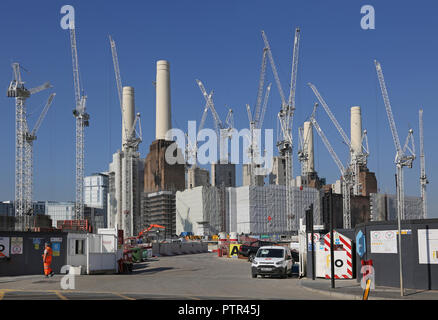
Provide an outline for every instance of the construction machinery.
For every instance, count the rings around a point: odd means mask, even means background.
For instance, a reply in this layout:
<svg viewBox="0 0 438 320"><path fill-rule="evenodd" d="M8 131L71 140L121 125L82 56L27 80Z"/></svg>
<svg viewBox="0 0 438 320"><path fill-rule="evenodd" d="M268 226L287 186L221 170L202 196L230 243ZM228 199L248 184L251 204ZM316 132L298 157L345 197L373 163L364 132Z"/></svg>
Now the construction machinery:
<svg viewBox="0 0 438 320"><path fill-rule="evenodd" d="M375 65L380 85L390 127L396 151L395 162L397 174L397 211L400 219L405 219L404 194L404 185L403 168L405 167L412 168L413 162L416 157L415 152L415 147L413 137L413 130L410 129L403 148L402 148L397 131L388 94L383 74L382 68L379 62L375 59ZM405 153L409 150L409 154Z"/></svg>
<svg viewBox="0 0 438 320"><path fill-rule="evenodd" d="M165 228L165 227L161 225L155 224L151 224L146 228L144 229L140 232L139 233L137 237L137 239L142 237L146 236L149 231L154 228L166 229Z"/></svg>
<svg viewBox="0 0 438 320"><path fill-rule="evenodd" d="M204 127L208 112L209 108L209 106L207 102L206 102L199 126L195 136L195 141L190 141L189 136L190 135L186 134L187 139L186 150L186 159L185 163L190 164L193 168L197 167L198 163L197 161L198 143L197 138L199 133ZM212 90L208 96L208 99L212 99L213 92Z"/></svg>
<svg viewBox="0 0 438 320"><path fill-rule="evenodd" d="M292 191L293 173L293 137L292 132L293 118L295 110L295 105L296 85L300 37L300 28L296 28L295 32L293 50L292 66L290 88L289 97L287 101L286 100L278 74L267 37L264 31L262 31L262 36L276 84L280 95L282 105L278 117L281 130L277 144L278 149L280 154L285 160L286 200L287 224L287 231L298 230L296 215L294 208L294 195Z"/></svg>
<svg viewBox="0 0 438 320"><path fill-rule="evenodd" d="M37 133L49 109L52 104L53 100L57 93L52 93L49 97L47 102L40 115L32 131L30 132L24 132L26 141L25 148L26 175L27 179L26 187L28 191L26 194L27 196L27 201L32 207L33 193L33 144L37 137Z"/></svg>
<svg viewBox="0 0 438 320"><path fill-rule="evenodd" d="M220 141L220 163L229 163L228 157L224 157L228 155L228 150L226 150L226 145L227 139L231 139L234 129L232 126L233 122L232 118L233 114L232 109L229 109L228 111L226 124L228 124L228 127L226 127L220 118L216 110L212 97L212 95L208 95L206 90L203 84L200 80L196 79L196 82L202 93L206 102L209 107L213 117L215 128L216 134Z"/></svg>
<svg viewBox="0 0 438 320"><path fill-rule="evenodd" d="M344 143L348 147L350 156L350 166L352 177L352 189L354 195L361 195L362 188L359 177L360 169L362 167L367 167L367 160L369 153L367 134L366 130L363 131L361 139L361 148L360 152L355 152L352 146L352 144L349 138L341 126L325 101L317 89L312 83L307 83L312 90L317 98L319 102L323 107L330 119L337 129L342 138Z"/></svg>
<svg viewBox="0 0 438 320"><path fill-rule="evenodd" d="M20 69L24 70L19 63L12 63L13 74L13 78L7 90L7 97L15 98L16 104L15 110L16 116L16 133L15 168L15 206L16 216L20 216L32 214L33 173L33 142L36 138L36 133L53 100L54 94L50 97L38 120L34 129L30 133L27 121L27 114L25 102L32 95L51 87L49 82L31 89L26 88L22 79Z"/></svg>
<svg viewBox="0 0 438 320"><path fill-rule="evenodd" d="M260 71L259 83L257 93L255 108L252 114L250 106L248 103L246 106L250 128L250 136L248 137L249 143L248 153L250 161L250 166L249 170L250 176L250 185L256 185L257 177L256 173L256 169L259 164L254 160L259 158L261 150L259 150L258 139L259 136L255 134L255 130L260 130L263 124L264 118L265 112L266 114L267 104L271 88L271 83L268 84L263 101L263 104L262 102L264 87L264 83L266 72L267 61L268 47L263 49L262 61Z"/></svg>
<svg viewBox="0 0 438 320"><path fill-rule="evenodd" d="M75 109L73 110L73 114L76 120L76 145L75 168L75 189L76 193L75 200L75 219L81 220L84 219L84 142L84 128L89 126L89 115L86 111L86 103L87 97L84 93L84 91L80 77L76 37L75 26L75 22L71 20L70 31L70 41L72 56L73 75L75 98Z"/></svg>
<svg viewBox="0 0 438 320"><path fill-rule="evenodd" d="M423 109L419 109L419 125L420 147L420 186L421 190L422 208L422 218L425 219L427 218L427 207L426 190L426 186L429 182L426 175L425 164L424 147L424 143L423 120Z"/></svg>
<svg viewBox="0 0 438 320"><path fill-rule="evenodd" d="M343 204L343 228L347 229L351 228L351 213L350 194L351 187L353 183L353 178L348 166L346 167L344 166L334 150L326 136L316 120L316 110L319 104L315 103L313 111L310 120L313 126L323 142L335 163L340 171L341 175L342 190Z"/></svg>

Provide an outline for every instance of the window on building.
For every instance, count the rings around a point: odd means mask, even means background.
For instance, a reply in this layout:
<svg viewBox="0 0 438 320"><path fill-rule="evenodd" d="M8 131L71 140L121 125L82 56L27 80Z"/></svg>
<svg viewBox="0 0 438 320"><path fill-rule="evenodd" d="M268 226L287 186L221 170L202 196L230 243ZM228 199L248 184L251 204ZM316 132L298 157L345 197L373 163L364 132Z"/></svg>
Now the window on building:
<svg viewBox="0 0 438 320"><path fill-rule="evenodd" d="M85 254L85 240L81 239L83 240L77 239L79 240L75 240L75 254L77 255L81 255Z"/></svg>

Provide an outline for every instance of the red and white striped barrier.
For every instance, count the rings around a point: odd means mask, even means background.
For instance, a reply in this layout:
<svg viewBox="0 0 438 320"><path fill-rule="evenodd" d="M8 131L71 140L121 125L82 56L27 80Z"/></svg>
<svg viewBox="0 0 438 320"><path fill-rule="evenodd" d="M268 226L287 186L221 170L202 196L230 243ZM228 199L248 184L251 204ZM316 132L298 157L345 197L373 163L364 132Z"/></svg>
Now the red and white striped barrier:
<svg viewBox="0 0 438 320"><path fill-rule="evenodd" d="M334 253L335 265L335 273L334 275L335 279L353 279L353 269L352 246L352 241L347 237L335 231L334 232L334 241L335 249ZM331 272L330 263L330 233L327 233L324 237L324 249L327 253L328 251L327 258L326 272L325 279L330 279Z"/></svg>

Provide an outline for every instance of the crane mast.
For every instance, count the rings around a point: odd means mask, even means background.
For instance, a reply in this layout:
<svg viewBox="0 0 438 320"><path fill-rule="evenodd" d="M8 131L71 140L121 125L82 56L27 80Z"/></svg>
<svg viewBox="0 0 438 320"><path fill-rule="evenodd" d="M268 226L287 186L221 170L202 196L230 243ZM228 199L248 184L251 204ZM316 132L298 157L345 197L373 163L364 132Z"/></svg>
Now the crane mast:
<svg viewBox="0 0 438 320"><path fill-rule="evenodd" d="M49 82L31 89L26 88L22 79L20 69L22 68L19 63L12 63L13 74L13 78L7 90L7 97L15 98L16 130L15 163L15 208L16 216L28 215L32 214L33 174L33 151L32 146L29 142L28 138L33 134L35 135L41 123L43 116L37 122L37 127L30 134L28 129L26 106L25 101L32 95L51 87Z"/></svg>
<svg viewBox="0 0 438 320"><path fill-rule="evenodd" d="M26 173L26 187L27 191L26 194L26 202L30 204L30 209L32 208L33 190L33 143L37 138L36 134L40 127L52 103L56 93L52 93L49 97L47 102L40 115L32 131L31 132L27 131L25 133L25 151Z"/></svg>
<svg viewBox="0 0 438 320"><path fill-rule="evenodd" d="M280 96L282 104L278 117L281 129L280 137L277 145L280 154L285 160L286 199L287 229L289 231L297 228L296 214L294 208L294 195L292 191L293 169L293 144L292 127L295 108L295 99L297 72L300 38L300 28L296 28L295 32L293 49L292 66L290 89L290 93L287 102L284 94L275 64L267 37L264 31L262 31L262 36L274 77Z"/></svg>
<svg viewBox="0 0 438 320"><path fill-rule="evenodd" d="M75 109L73 110L73 114L76 120L76 139L75 178L75 189L76 193L75 202L75 219L79 220L84 219L84 128L89 126L89 115L86 111L86 96L82 94L79 72L79 66L77 48L76 40L75 25L73 24L70 28L70 40L72 56L73 75L75 98Z"/></svg>

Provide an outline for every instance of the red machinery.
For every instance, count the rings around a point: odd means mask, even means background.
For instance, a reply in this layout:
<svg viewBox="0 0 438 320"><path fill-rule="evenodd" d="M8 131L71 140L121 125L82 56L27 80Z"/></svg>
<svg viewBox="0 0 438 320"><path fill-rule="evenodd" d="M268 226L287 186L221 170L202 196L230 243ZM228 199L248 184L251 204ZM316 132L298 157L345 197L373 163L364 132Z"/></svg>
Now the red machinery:
<svg viewBox="0 0 438 320"><path fill-rule="evenodd" d="M142 237L146 234L153 228L158 228L165 229L165 227L157 224L150 224L147 228L143 230L138 234L137 239Z"/></svg>

